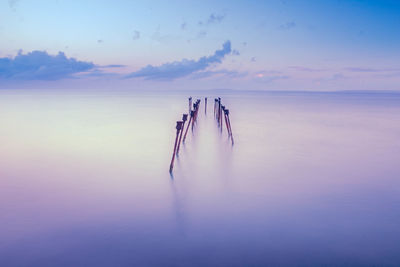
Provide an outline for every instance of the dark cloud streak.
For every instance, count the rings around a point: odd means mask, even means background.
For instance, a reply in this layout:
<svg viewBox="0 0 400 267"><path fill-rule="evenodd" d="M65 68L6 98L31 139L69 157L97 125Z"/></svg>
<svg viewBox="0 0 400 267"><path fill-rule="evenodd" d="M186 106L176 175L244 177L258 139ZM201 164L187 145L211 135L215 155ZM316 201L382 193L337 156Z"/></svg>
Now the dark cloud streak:
<svg viewBox="0 0 400 267"><path fill-rule="evenodd" d="M230 41L226 41L223 45L223 49L215 51L214 55L208 56L204 56L197 60L190 60L186 59L169 63L165 63L159 66L155 66L149 65L141 69L126 76L125 78L143 78L147 80L172 80L190 75L204 70L213 64L217 64L221 63L225 56L232 53Z"/></svg>
<svg viewBox="0 0 400 267"><path fill-rule="evenodd" d="M224 20L225 16L225 15L220 14L212 13L205 22L201 21L199 21L198 25L205 25L216 24L220 23Z"/></svg>
<svg viewBox="0 0 400 267"><path fill-rule="evenodd" d="M73 78L73 75L78 73L93 70L96 66L91 62L78 61L74 58L67 58L63 52L60 52L56 55L50 55L44 51L32 51L32 52L25 54L20 53L13 58L0 58L0 79L13 80L57 80L67 78Z"/></svg>

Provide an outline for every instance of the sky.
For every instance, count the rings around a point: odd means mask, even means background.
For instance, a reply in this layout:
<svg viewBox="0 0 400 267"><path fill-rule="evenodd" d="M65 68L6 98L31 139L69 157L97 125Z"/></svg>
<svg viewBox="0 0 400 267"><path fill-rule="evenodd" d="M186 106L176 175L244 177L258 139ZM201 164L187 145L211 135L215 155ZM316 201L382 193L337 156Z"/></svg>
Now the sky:
<svg viewBox="0 0 400 267"><path fill-rule="evenodd" d="M351 90L400 91L400 1L334 0L319 1L315 0L227 1L157 1L89 0L85 1L65 0L0 0L0 89L15 89L19 88L40 89L124 88L135 90L183 90L222 89L245 90L333 91Z"/></svg>

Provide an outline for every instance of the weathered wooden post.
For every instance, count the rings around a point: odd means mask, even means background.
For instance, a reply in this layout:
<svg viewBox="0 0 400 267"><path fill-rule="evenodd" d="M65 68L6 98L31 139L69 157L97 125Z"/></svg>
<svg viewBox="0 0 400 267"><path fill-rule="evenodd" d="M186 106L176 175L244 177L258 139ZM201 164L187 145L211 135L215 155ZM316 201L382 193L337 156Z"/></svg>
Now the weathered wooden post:
<svg viewBox="0 0 400 267"><path fill-rule="evenodd" d="M187 134L188 130L192 121L193 121L194 112L193 109L190 113L190 117L185 133L183 138L183 142L184 144Z"/></svg>
<svg viewBox="0 0 400 267"><path fill-rule="evenodd" d="M221 115L221 99L219 96L218 101L218 123L220 127L221 125L221 121L222 123L221 117L222 113Z"/></svg>
<svg viewBox="0 0 400 267"><path fill-rule="evenodd" d="M182 119L183 123L182 126L182 130L180 131L180 135L178 143L177 152L175 153L179 154L179 151L182 138L183 134L184 126L185 128L185 123L187 120L188 114L183 114Z"/></svg>
<svg viewBox="0 0 400 267"><path fill-rule="evenodd" d="M189 97L188 101L189 99L189 113L190 113L192 105L192 97Z"/></svg>
<svg viewBox="0 0 400 267"><path fill-rule="evenodd" d="M182 129L182 127L183 121L177 121L176 128L177 132L176 130L176 135L174 147L173 153L170 165L170 167L169 171L172 172L173 168L174 161L176 153L178 138L179 134Z"/></svg>
<svg viewBox="0 0 400 267"><path fill-rule="evenodd" d="M229 114L229 110L226 110L227 113L226 114L229 127L231 137L232 143L233 144L234 144L234 140L231 126Z"/></svg>
<svg viewBox="0 0 400 267"><path fill-rule="evenodd" d="M228 123L227 117L229 113L229 110L228 109L224 109L224 113L225 123L227 129L228 135L229 137L231 134L230 129Z"/></svg>
<svg viewBox="0 0 400 267"><path fill-rule="evenodd" d="M217 107L218 99L215 98L214 103L214 117L216 118L217 115L216 111Z"/></svg>

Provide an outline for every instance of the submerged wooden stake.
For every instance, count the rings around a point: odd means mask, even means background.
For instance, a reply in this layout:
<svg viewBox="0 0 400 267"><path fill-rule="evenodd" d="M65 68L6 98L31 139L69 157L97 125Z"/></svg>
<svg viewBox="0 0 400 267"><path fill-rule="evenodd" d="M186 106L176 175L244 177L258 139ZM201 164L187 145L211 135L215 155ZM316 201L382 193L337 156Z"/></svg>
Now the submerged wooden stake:
<svg viewBox="0 0 400 267"><path fill-rule="evenodd" d="M224 108L224 114L225 124L227 129L228 135L229 137L231 134L230 129L228 124L227 115L228 113L229 115L229 110Z"/></svg>
<svg viewBox="0 0 400 267"><path fill-rule="evenodd" d="M191 111L190 113L190 117L185 133L183 138L183 142L184 144L187 134L188 130L193 119L194 113L194 111Z"/></svg>
<svg viewBox="0 0 400 267"><path fill-rule="evenodd" d="M229 127L231 139L232 140L232 144L234 144L234 140L231 126L229 115L229 110L225 110L227 111L227 115L226 115Z"/></svg>
<svg viewBox="0 0 400 267"><path fill-rule="evenodd" d="M192 105L192 97L189 97L188 101L189 99L189 113L190 113Z"/></svg>
<svg viewBox="0 0 400 267"><path fill-rule="evenodd" d="M193 106L194 106L194 114L192 124L192 129L193 131L194 124L197 120L198 112L200 105L200 101L198 98L196 102Z"/></svg>
<svg viewBox="0 0 400 267"><path fill-rule="evenodd" d="M184 126L185 128L185 123L187 120L188 114L183 114L182 119L183 123L182 126L182 130L180 131L180 135L178 143L178 145L176 153L179 154L179 151L182 138L183 134Z"/></svg>
<svg viewBox="0 0 400 267"><path fill-rule="evenodd" d="M216 110L218 101L219 100L215 98L214 105L214 117L216 117Z"/></svg>
<svg viewBox="0 0 400 267"><path fill-rule="evenodd" d="M176 136L175 140L174 149L172 157L169 171L172 172L174 161L176 153L178 138L180 130L181 132L183 121L177 121L176 128L177 132L176 130Z"/></svg>

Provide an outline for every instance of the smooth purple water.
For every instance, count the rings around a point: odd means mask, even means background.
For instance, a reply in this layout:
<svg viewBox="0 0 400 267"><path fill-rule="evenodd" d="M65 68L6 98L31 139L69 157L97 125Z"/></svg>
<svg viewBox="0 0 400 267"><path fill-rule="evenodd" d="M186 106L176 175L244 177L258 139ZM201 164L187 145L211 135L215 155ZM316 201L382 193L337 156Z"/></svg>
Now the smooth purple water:
<svg viewBox="0 0 400 267"><path fill-rule="evenodd" d="M208 94L208 112L204 115L204 98L194 132L190 131L174 167L173 177L168 172L175 134L175 123L187 109L187 94L144 94L125 92L62 92L17 90L0 92L0 266L228 266L303 265L400 265L400 94L334 93L306 93L222 94L223 103L230 109L235 145L231 144L225 129L220 133L213 117L213 100L218 94Z"/></svg>

